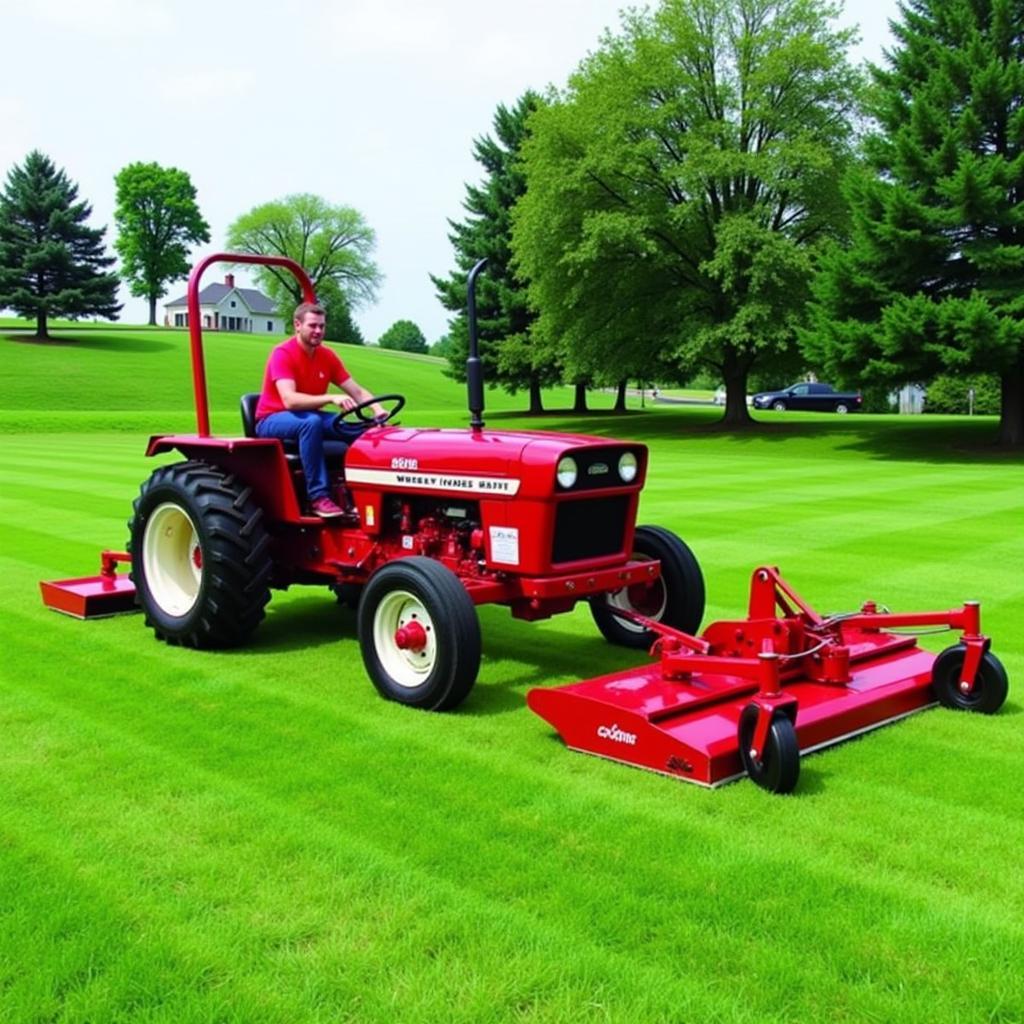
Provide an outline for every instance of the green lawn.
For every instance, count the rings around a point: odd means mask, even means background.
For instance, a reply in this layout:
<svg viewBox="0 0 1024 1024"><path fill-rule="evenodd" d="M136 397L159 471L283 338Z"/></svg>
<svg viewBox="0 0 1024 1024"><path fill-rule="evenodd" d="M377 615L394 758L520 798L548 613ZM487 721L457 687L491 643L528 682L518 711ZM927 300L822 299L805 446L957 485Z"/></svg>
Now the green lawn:
<svg viewBox="0 0 1024 1024"><path fill-rule="evenodd" d="M743 613L751 569L774 564L822 611L851 610L869 597L896 609L954 607L974 597L1012 682L1009 703L991 719L935 710L804 760L798 794L779 799L744 781L713 792L570 752L524 704L527 689L606 673L639 660L602 642L585 609L538 624L515 622L500 608L481 609L485 654L479 683L462 709L444 716L415 712L381 700L364 675L351 613L318 587L276 592L251 646L229 653L199 653L156 643L138 615L80 623L43 608L37 581L96 572L100 548L123 546L131 502L153 465L142 455L149 434L194 427L185 334L166 330L69 330L53 347L6 339L0 335L0 1023L35 1022L413 1022L1019 1022L1024 1019L1024 790L1020 784L1024 663L1024 462L989 449L994 420L764 414L759 429L739 437L716 427L720 409L660 405L612 417L612 395L593 396L593 416L522 417L523 398L487 392L489 425L582 430L645 440L653 454L640 519L676 530L698 554L708 583L708 620ZM408 395L404 424L465 423L462 388L441 375L439 365L366 348L342 351L363 384ZM237 395L257 386L268 343L214 335L207 352L214 429L237 433ZM550 393L548 407L567 408L571 393ZM950 638L931 635L922 642L938 651Z"/></svg>

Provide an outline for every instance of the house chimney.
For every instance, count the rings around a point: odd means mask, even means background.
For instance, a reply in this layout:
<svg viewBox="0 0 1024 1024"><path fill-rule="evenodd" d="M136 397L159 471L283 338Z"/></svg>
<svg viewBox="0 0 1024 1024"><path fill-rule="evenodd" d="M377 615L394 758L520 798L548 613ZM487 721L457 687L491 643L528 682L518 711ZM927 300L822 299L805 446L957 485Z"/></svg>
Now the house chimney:
<svg viewBox="0 0 1024 1024"><path fill-rule="evenodd" d="M235 288L235 283L234 274L228 273L225 277L225 283L227 287L231 288Z"/></svg>

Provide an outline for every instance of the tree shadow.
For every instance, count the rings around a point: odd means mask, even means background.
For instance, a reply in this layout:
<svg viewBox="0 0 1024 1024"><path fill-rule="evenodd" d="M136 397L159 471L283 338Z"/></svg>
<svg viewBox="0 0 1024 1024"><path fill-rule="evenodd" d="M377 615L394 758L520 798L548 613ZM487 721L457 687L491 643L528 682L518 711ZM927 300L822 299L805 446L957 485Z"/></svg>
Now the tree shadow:
<svg viewBox="0 0 1024 1024"><path fill-rule="evenodd" d="M35 334L15 334L7 333L11 328L5 328L2 336L5 341L54 348L66 347L80 349L145 353L152 353L174 349L175 345L168 341L113 334L106 335L68 334L52 335L46 338L40 338Z"/></svg>
<svg viewBox="0 0 1024 1024"><path fill-rule="evenodd" d="M484 606L478 609L482 636L482 657L478 683L458 713L484 716L520 711L525 705L525 693L534 686L561 685L651 662L644 651L616 647L607 643L594 626L594 635L587 637L569 629L552 628L552 619L544 629L513 619L505 609ZM245 646L227 652L231 657L258 658L285 653L307 652L339 643L350 643L353 654L359 650L355 611L337 601L327 588L319 588L308 595L283 601L271 601L265 619Z"/></svg>
<svg viewBox="0 0 1024 1024"><path fill-rule="evenodd" d="M738 446L820 440L826 441L836 452L862 453L872 458L944 464L1020 462L1024 457L1024 449L997 446L998 420L993 417L936 418L857 415L827 417L813 414L765 414L785 418L775 422L754 418L749 426L740 428L724 423L720 407L687 407L653 413L635 409L616 414L605 410L584 415L566 411L550 411L541 416L518 412L497 412L488 417L493 427L495 421L532 429L559 430L647 442L683 441L690 444L728 440Z"/></svg>

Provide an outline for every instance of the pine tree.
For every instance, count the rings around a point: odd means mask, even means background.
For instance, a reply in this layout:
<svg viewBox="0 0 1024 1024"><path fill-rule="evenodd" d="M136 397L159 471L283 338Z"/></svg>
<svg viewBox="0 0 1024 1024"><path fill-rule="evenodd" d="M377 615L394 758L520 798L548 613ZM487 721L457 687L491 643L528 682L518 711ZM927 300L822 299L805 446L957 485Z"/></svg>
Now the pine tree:
<svg viewBox="0 0 1024 1024"><path fill-rule="evenodd" d="M841 377L894 382L925 380L938 373L994 372L1001 376L1002 407L999 440L1008 446L1024 444L1024 172L1024 6L1014 0L913 0L901 7L902 21L892 24L896 45L887 53L886 67L872 69L875 85L869 107L877 129L866 141L866 165L845 185L853 214L853 244L832 252L816 285L812 327L804 338L807 353L830 366Z"/></svg>
<svg viewBox="0 0 1024 1024"><path fill-rule="evenodd" d="M0 203L0 308L7 307L28 318L36 318L38 338L47 339L47 318L57 316L75 319L92 314L116 320L122 306L117 302L118 276L105 270L115 262L105 254L103 239L105 228L92 229L85 225L93 210L86 201L77 201L78 187L42 153L33 150L22 165L10 169Z"/></svg>
<svg viewBox="0 0 1024 1024"><path fill-rule="evenodd" d="M525 180L517 165L519 151L527 135L527 119L540 103L538 95L528 90L511 109L499 104L494 117L495 137L485 136L474 141L474 157L487 173L481 185L467 187L463 206L469 215L463 222L448 221L452 229L449 238L455 250L457 267L446 278L430 275L443 306L457 315L449 322L451 343L448 352L451 376L464 381L468 342L466 315L466 289L468 273L479 259L488 258L487 270L477 279L477 318L483 363L488 384L499 384L512 394L523 388L530 392L530 412L542 412L541 388L558 380L559 372L553 358L538 347L529 330L536 317L528 308L525 284L515 276L511 267L511 209L525 190Z"/></svg>

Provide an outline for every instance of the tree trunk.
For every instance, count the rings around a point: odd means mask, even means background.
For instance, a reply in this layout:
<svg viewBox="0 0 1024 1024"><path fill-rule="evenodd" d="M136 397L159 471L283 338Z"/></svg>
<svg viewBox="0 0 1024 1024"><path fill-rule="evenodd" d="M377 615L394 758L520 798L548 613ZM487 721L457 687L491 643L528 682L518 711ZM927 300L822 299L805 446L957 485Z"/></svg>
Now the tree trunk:
<svg viewBox="0 0 1024 1024"><path fill-rule="evenodd" d="M734 352L726 352L722 367L726 392L726 403L722 423L729 427L747 428L754 423L746 403L746 394L747 380L752 360L748 358L741 358Z"/></svg>
<svg viewBox="0 0 1024 1024"><path fill-rule="evenodd" d="M539 379L536 374L531 374L529 381L529 413L532 415L539 415L544 413L542 395Z"/></svg>
<svg viewBox="0 0 1024 1024"><path fill-rule="evenodd" d="M586 382L581 381L577 381L575 385L575 394L573 412L578 413L584 413L588 411L587 404L587 387Z"/></svg>
<svg viewBox="0 0 1024 1024"><path fill-rule="evenodd" d="M47 326L47 313L43 310L39 310L37 313L37 327L36 336L40 339L47 339L49 338Z"/></svg>
<svg viewBox="0 0 1024 1024"><path fill-rule="evenodd" d="M154 294L149 297L149 320L148 322L150 326L156 326L156 312L157 298Z"/></svg>
<svg viewBox="0 0 1024 1024"><path fill-rule="evenodd" d="M1017 363L1001 375L1001 409L998 440L999 445L1007 447L1024 447L1024 358L1020 358Z"/></svg>
<svg viewBox="0 0 1024 1024"><path fill-rule="evenodd" d="M618 383L616 399L613 411L616 413L623 413L627 412L626 401L627 380L623 380Z"/></svg>

